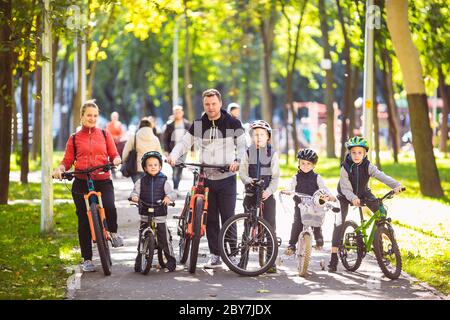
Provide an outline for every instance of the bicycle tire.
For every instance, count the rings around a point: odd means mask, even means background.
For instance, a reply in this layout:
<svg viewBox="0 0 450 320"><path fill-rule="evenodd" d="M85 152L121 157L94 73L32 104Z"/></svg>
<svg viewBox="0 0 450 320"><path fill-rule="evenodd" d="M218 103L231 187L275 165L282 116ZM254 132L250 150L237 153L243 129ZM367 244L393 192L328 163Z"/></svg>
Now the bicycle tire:
<svg viewBox="0 0 450 320"><path fill-rule="evenodd" d="M260 266L253 271L247 270L249 261L249 255L251 248L245 245L239 248L236 248L236 252L240 251L242 257L237 265L233 263L229 258L234 255L229 252L226 244L230 242L225 239L230 230L234 224L237 231L238 227L237 225L240 220L244 220L244 233L248 233L245 226L250 218L250 214L246 213L242 213L234 216L227 220L220 231L219 236L219 246L222 259L229 269L240 275L247 276L258 276L269 270L274 264L278 254L278 241L275 233L272 227L268 222L261 218L257 218L258 228L262 227L269 238L268 240L271 244L272 251L267 248L263 248L267 258L267 253L271 252L270 257L265 259L264 267L259 265L260 259L259 260L261 246L258 246L258 261L253 265ZM244 234L243 238L248 236Z"/></svg>
<svg viewBox="0 0 450 320"><path fill-rule="evenodd" d="M190 193L188 193L185 202L182 213L180 217L178 226L179 244L179 251L180 263L185 264L189 256L190 247L191 243L191 239L187 237L186 232L189 219L190 205L190 200L191 198Z"/></svg>
<svg viewBox="0 0 450 320"><path fill-rule="evenodd" d="M198 253L199 245L201 237L201 225L202 221L203 207L204 203L203 198L197 197L195 202L194 211L194 223L193 227L194 231L194 235L192 239L190 254L189 261L189 265L188 269L191 274L195 273L196 269L196 265L198 257Z"/></svg>
<svg viewBox="0 0 450 320"><path fill-rule="evenodd" d="M304 233L299 235L298 244L298 248L297 252L298 258L298 270L299 276L304 277L306 276L311 259L312 244L311 243L311 235L307 232Z"/></svg>
<svg viewBox="0 0 450 320"><path fill-rule="evenodd" d="M387 228L386 226L381 225L377 227L375 234L373 246L375 254L378 264L384 275L388 278L393 280L398 279L401 273L402 269L402 261L400 251L393 232L391 228ZM385 259L385 254L390 252L385 252L383 242L383 235L385 235L391 243L391 248L389 249L395 256L395 267L394 271L389 270L388 265L390 261Z"/></svg>
<svg viewBox="0 0 450 320"><path fill-rule="evenodd" d="M347 228L352 228L354 232L358 227L355 221L348 220L343 223L341 237L342 243L339 247L338 250L341 261L346 270L353 272L357 270L360 266L362 262L363 256L362 248L360 248L357 242L356 237L354 240L350 239L344 239L346 232ZM348 252L352 252L357 255L353 264L348 259ZM356 251L352 248L357 247Z"/></svg>
<svg viewBox="0 0 450 320"><path fill-rule="evenodd" d="M155 240L154 236L150 231L148 237L146 240L144 245L146 248L145 253L141 255L141 268L140 272L144 275L148 274L152 266L153 259L155 247Z"/></svg>
<svg viewBox="0 0 450 320"><path fill-rule="evenodd" d="M111 275L111 267L112 265L110 253L107 241L104 236L103 229L103 223L101 222L97 203L91 203L90 207L96 242L101 263L104 274L107 276Z"/></svg>

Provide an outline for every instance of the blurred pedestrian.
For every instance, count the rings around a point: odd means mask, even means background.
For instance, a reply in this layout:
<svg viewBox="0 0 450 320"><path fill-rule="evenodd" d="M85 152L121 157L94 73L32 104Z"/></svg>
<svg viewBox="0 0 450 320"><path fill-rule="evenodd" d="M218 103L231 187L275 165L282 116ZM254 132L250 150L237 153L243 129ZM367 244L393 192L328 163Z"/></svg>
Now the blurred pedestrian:
<svg viewBox="0 0 450 320"><path fill-rule="evenodd" d="M147 118L142 118L140 122L139 127L135 134L131 135L130 136L126 143L123 151L122 158L125 163L131 150L135 147L137 152L137 157L136 161L137 165L137 172L131 176L133 183L134 183L140 178L144 176L144 172L143 168L139 164L142 157L146 152L153 151L157 151L162 153L161 146L159 139L155 136L152 129L150 120Z"/></svg>

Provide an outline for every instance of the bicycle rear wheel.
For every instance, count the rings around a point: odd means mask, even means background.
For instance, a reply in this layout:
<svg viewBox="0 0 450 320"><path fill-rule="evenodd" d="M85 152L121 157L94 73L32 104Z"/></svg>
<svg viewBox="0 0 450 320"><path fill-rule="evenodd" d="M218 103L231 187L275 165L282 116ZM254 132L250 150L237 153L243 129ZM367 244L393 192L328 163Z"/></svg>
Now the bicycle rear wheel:
<svg viewBox="0 0 450 320"><path fill-rule="evenodd" d="M100 218L98 207L98 203L92 203L90 206L91 215L95 234L98 251L100 258L103 271L106 276L111 275L111 268L112 264L111 259L108 243L104 236L103 229L103 223Z"/></svg>
<svg viewBox="0 0 450 320"><path fill-rule="evenodd" d="M233 216L225 222L219 234L219 247L221 252L221 256L226 265L233 271L241 275L248 276L257 276L266 272L269 268L273 266L278 253L278 248L277 237L270 224L261 218L256 218L256 221L252 221L253 217L250 214L244 213ZM264 260L261 256L262 252L265 256Z"/></svg>
<svg viewBox="0 0 450 320"><path fill-rule="evenodd" d="M402 269L402 264L401 255L392 229L385 226L378 226L375 234L374 241L373 245L375 254L378 264L385 276L391 279L398 279L401 273Z"/></svg>
<svg viewBox="0 0 450 320"><path fill-rule="evenodd" d="M195 200L194 215L194 223L193 227L194 231L194 236L192 239L190 254L189 261L189 266L188 268L190 273L195 273L198 254L199 245L201 237L201 230L202 216L204 203L203 198L199 197Z"/></svg>
<svg viewBox="0 0 450 320"><path fill-rule="evenodd" d="M304 277L307 273L308 268L311 260L311 250L312 246L311 241L311 237L310 233L306 232L299 234L298 245L297 255L298 261L298 268L299 276L300 276Z"/></svg>
<svg viewBox="0 0 450 320"><path fill-rule="evenodd" d="M359 227L354 221L348 220L343 225L342 230L342 234L341 238L343 242L338 248L338 252L342 262L343 266L349 271L356 271L360 267L363 257L363 252L364 248L362 248L363 244L361 239L359 238L363 236L359 233L354 232Z"/></svg>
<svg viewBox="0 0 450 320"><path fill-rule="evenodd" d="M189 252L191 241L192 240L186 236L187 228L190 217L189 218L190 208L190 201L191 197L189 192L187 195L182 213L181 213L178 225L177 233L179 237L179 255L180 263L185 264L189 256Z"/></svg>

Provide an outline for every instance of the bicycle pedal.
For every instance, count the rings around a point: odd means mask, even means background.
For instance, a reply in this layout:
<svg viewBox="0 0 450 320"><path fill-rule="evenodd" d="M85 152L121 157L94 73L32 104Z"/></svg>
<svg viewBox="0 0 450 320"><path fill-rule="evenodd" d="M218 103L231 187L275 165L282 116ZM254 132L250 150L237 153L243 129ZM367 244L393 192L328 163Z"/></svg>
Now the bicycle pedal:
<svg viewBox="0 0 450 320"><path fill-rule="evenodd" d="M182 217L178 215L173 215L172 218L175 219L179 219Z"/></svg>

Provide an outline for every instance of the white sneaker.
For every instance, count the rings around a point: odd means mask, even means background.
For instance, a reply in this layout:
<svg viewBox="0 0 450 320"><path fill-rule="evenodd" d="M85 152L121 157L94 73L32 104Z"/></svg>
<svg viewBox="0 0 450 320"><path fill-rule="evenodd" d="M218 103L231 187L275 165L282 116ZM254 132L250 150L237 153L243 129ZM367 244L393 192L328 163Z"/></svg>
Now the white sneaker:
<svg viewBox="0 0 450 320"><path fill-rule="evenodd" d="M113 247L119 247L124 246L123 237L119 235L116 233L110 233L111 241Z"/></svg>
<svg viewBox="0 0 450 320"><path fill-rule="evenodd" d="M216 268L221 266L222 262L220 256L212 254L211 255L210 259L207 264L204 265L205 268Z"/></svg>
<svg viewBox="0 0 450 320"><path fill-rule="evenodd" d="M95 267L92 261L90 260L86 260L82 263L81 268L83 272L93 272L95 271Z"/></svg>

